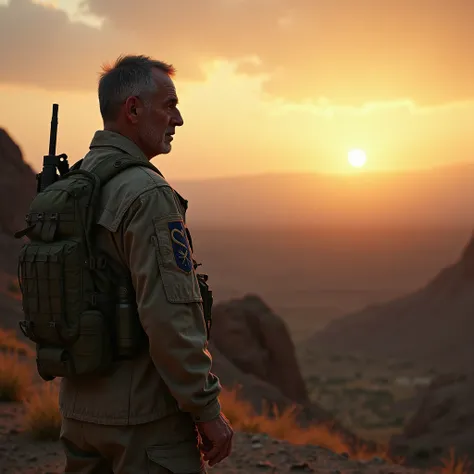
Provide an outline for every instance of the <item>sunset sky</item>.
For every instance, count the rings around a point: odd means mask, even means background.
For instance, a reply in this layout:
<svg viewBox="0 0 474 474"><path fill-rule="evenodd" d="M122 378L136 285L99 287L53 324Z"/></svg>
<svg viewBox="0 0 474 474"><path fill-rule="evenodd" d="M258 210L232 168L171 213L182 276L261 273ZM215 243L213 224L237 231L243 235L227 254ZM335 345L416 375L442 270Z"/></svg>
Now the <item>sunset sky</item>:
<svg viewBox="0 0 474 474"><path fill-rule="evenodd" d="M172 63L178 70L175 80L185 123L176 133L172 154L152 160L171 179L185 179L286 171L330 172L334 173L414 169L474 160L474 0L211 0L60 0L54 1L0 0L0 123L21 146L26 159L37 171L47 150L52 102L60 103L58 151L68 153L72 164L86 152L93 133L102 127L96 93L97 80L103 63L113 62L119 54L144 54ZM361 171L354 171L347 162L347 152L354 147L367 151L367 164Z"/></svg>

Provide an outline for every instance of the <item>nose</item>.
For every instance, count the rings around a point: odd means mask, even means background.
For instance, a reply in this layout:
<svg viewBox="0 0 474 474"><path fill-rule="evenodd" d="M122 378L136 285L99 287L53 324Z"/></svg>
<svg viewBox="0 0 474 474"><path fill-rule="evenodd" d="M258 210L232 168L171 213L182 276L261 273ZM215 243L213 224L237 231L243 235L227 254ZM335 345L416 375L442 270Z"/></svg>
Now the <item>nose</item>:
<svg viewBox="0 0 474 474"><path fill-rule="evenodd" d="M180 112L176 107L174 115L172 119L173 123L173 125L178 126L182 126L184 123L184 121Z"/></svg>

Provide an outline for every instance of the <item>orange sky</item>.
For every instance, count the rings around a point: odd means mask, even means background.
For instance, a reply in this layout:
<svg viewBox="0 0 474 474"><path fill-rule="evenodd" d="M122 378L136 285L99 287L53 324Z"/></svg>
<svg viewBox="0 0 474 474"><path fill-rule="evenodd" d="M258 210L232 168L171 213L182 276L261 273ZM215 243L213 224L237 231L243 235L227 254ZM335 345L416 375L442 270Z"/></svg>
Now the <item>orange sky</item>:
<svg viewBox="0 0 474 474"><path fill-rule="evenodd" d="M185 179L265 172L294 171L352 172L346 160L349 148L363 148L368 154L367 170L408 169L471 161L474 156L474 30L474 0L267 0L83 0L85 10L78 14L79 0L36 1L24 0L0 0L0 123L21 146L27 159L37 171L47 150L52 102L60 103L58 152L67 152L72 164L86 152L93 132L101 127L96 94L96 82L101 65L124 53L142 53L173 63L178 70L176 83L185 124L176 134L172 154L153 160L170 179Z"/></svg>

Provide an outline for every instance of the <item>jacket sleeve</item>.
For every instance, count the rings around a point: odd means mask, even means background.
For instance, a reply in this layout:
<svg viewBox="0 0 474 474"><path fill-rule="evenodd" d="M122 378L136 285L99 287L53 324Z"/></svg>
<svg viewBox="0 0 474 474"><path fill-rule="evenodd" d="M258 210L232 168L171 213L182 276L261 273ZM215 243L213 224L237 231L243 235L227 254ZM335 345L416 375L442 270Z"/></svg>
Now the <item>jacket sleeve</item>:
<svg viewBox="0 0 474 474"><path fill-rule="evenodd" d="M154 365L182 411L189 412L195 421L207 421L218 416L220 412L219 396L221 387L218 377L211 373L212 359L207 347L207 336L200 291L194 268L190 245L186 236L184 219L178 208L173 192L168 186L162 186L146 192L129 208L123 222L123 252L132 276L141 323L149 339L149 349Z"/></svg>

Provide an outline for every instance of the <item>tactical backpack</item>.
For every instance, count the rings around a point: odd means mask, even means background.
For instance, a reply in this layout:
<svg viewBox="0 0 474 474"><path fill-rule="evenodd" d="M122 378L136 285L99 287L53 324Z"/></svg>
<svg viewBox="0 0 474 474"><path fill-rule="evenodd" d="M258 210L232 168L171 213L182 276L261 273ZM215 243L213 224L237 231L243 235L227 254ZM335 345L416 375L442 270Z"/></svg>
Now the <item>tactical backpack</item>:
<svg viewBox="0 0 474 474"><path fill-rule="evenodd" d="M18 238L26 236L30 239L21 249L18 261L18 277L25 319L20 322L20 327L25 336L36 344L36 360L38 373L45 380L51 380L56 377L69 377L104 373L118 355L116 349L117 331L125 325L130 326L130 320L113 321L118 309L135 304L130 282L118 284L127 280L127 274L120 275L106 258L98 253L95 244L95 233L100 202L101 187L120 172L132 166L144 166L159 172L151 163L140 161L123 154L107 157L90 172L74 167L58 180L36 195L31 204L26 219L27 227L14 235ZM133 352L132 346L128 352Z"/></svg>

